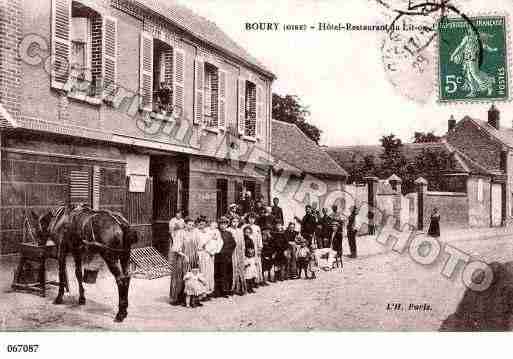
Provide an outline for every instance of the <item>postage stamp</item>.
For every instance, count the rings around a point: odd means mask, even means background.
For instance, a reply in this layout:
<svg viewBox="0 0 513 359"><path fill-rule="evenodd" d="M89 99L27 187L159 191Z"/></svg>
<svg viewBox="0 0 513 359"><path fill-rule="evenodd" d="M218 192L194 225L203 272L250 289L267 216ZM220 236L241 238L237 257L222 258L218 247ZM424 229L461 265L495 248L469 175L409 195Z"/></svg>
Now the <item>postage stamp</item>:
<svg viewBox="0 0 513 359"><path fill-rule="evenodd" d="M442 18L438 25L438 74L437 83L439 91L439 101L447 103L454 102L499 101L509 101L509 87L507 28L507 16L496 16L478 16L470 18Z"/></svg>

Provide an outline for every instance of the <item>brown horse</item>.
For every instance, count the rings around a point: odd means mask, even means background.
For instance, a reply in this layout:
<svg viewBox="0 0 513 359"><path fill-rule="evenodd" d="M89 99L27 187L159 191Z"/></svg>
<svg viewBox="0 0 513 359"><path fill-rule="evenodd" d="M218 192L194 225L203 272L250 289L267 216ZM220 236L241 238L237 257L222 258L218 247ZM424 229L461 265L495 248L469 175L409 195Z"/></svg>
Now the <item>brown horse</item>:
<svg viewBox="0 0 513 359"><path fill-rule="evenodd" d="M120 322L127 317L128 297L130 279L128 271L131 245L137 241L136 232L130 229L128 221L119 213L104 210L96 211L84 206L79 206L73 209L68 207L62 206L53 211L46 214L39 219L39 225L36 231L39 237L52 239L58 245L59 279L59 292L53 304L62 304L66 278L66 259L68 252L73 256L75 265L75 273L79 286L79 304L83 306L86 302L84 292L82 270L82 261L84 257L92 258L93 255L98 254L102 257L115 279L117 284L119 297L119 306L115 321Z"/></svg>

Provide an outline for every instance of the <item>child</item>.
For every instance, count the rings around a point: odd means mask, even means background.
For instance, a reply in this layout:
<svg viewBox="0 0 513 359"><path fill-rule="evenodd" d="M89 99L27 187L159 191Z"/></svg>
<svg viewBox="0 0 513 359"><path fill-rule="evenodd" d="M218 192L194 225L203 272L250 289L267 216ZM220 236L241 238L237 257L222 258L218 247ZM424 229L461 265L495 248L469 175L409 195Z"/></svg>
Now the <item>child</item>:
<svg viewBox="0 0 513 359"><path fill-rule="evenodd" d="M305 274L305 279L308 279L308 270L309 264L311 257L311 253L308 247L305 239L300 236L298 236L299 247L296 253L296 260L298 272L298 278L302 278L300 277L303 270Z"/></svg>
<svg viewBox="0 0 513 359"><path fill-rule="evenodd" d="M197 264L190 271L186 273L184 277L185 287L184 291L186 295L186 307L204 306L199 302L206 294L206 281L202 274L200 273Z"/></svg>
<svg viewBox="0 0 513 359"><path fill-rule="evenodd" d="M263 240L263 245L261 254L262 266L262 276L265 284L266 278L266 271L267 273L267 281L271 282L271 272L273 265L275 256L275 252L273 246L271 242L272 241L270 237L266 236Z"/></svg>
<svg viewBox="0 0 513 359"><path fill-rule="evenodd" d="M257 276L257 270L255 252L253 248L248 248L250 249L246 249L245 268L245 277L247 289L247 293L254 293L255 283Z"/></svg>

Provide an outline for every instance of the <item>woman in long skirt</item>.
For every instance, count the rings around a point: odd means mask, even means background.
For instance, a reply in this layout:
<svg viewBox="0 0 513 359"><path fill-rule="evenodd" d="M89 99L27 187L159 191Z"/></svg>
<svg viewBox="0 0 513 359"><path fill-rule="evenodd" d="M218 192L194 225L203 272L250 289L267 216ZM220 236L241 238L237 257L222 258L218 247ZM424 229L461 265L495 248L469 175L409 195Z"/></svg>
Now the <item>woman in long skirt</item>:
<svg viewBox="0 0 513 359"><path fill-rule="evenodd" d="M257 277L255 281L257 286L264 283L264 280L262 268L262 260L261 258L263 245L262 238L262 234L260 228L256 223L256 214L251 212L248 216L248 220L249 224L248 225L252 230L252 237L254 245L255 253L255 262L257 270Z"/></svg>
<svg viewBox="0 0 513 359"><path fill-rule="evenodd" d="M440 216L438 208L434 208L432 214L431 213L430 223L428 231L428 235L434 237L440 237Z"/></svg>
<svg viewBox="0 0 513 359"><path fill-rule="evenodd" d="M194 225L194 221L190 218L185 219L186 227L184 233L183 247L185 256L184 261L184 273L191 271L194 266L197 266L199 261L198 256L198 234L196 229Z"/></svg>
<svg viewBox="0 0 513 359"><path fill-rule="evenodd" d="M186 271L184 271L184 260L185 256L184 251L184 236L185 230L184 228L185 224L180 224L174 231L172 245L169 254L169 259L172 266L170 288L170 304L175 305L179 305L182 301L184 299L182 295L184 287L184 283L183 278Z"/></svg>
<svg viewBox="0 0 513 359"><path fill-rule="evenodd" d="M209 298L214 290L214 256L218 249L218 244L213 232L207 227L207 219L203 216L198 219L198 250L199 268L206 281L206 293Z"/></svg>
<svg viewBox="0 0 513 359"><path fill-rule="evenodd" d="M245 272L245 246L244 242L243 231L239 226L239 217L233 217L231 221L231 225L229 229L228 229L232 234L236 243L235 249L232 255L233 275L233 280L232 289L235 294L239 295L243 295L246 293Z"/></svg>

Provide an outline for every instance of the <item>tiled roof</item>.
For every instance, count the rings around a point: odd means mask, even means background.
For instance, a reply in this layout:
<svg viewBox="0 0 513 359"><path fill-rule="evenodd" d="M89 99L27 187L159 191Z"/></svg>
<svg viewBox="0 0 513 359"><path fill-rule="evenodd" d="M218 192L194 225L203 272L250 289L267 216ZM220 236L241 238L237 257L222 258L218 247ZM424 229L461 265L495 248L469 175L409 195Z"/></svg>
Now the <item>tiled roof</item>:
<svg viewBox="0 0 513 359"><path fill-rule="evenodd" d="M444 138L439 142L417 143L409 143L403 144L403 153L407 160L412 161L425 150L441 151L453 155L455 160L454 166L449 172L456 173L489 174L497 174L487 169L468 157L457 149L449 145ZM379 145L370 145L368 146L358 146L336 147L331 147L327 150L331 157L340 165L345 168L352 168L356 162L362 161L364 157L370 155L374 156L375 163L378 164L382 161L380 156L383 152L383 147Z"/></svg>
<svg viewBox="0 0 513 359"><path fill-rule="evenodd" d="M475 124L484 131L490 135L503 144L507 145L509 147L513 147L513 128L506 127L502 127L498 130L492 126L486 121L481 120L472 118L467 116L461 121L470 121Z"/></svg>
<svg viewBox="0 0 513 359"><path fill-rule="evenodd" d="M254 66L263 72L268 76L275 78L275 75L254 57L234 41L222 30L213 22L203 17L198 15L186 7L171 0L164 1L162 0L134 0L133 2L138 5L146 8L160 15L177 26L192 34L199 39L205 41L211 45L217 47L242 60Z"/></svg>
<svg viewBox="0 0 513 359"><path fill-rule="evenodd" d="M317 175L325 175L343 177L347 177L347 172L341 167L319 146L304 134L296 125L275 120L272 120L272 143L271 152L273 157L301 170L302 172Z"/></svg>

